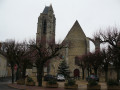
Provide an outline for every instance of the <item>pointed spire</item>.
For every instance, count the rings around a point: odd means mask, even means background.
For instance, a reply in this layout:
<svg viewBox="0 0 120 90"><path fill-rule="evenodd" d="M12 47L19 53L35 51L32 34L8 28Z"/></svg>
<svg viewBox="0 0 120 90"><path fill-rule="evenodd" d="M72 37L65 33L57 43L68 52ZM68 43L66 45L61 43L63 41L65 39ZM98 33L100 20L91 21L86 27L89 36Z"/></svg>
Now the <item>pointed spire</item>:
<svg viewBox="0 0 120 90"><path fill-rule="evenodd" d="M53 9L52 4L50 4L49 9L50 10L53 12Z"/></svg>
<svg viewBox="0 0 120 90"><path fill-rule="evenodd" d="M52 4L50 4L50 7L52 7Z"/></svg>

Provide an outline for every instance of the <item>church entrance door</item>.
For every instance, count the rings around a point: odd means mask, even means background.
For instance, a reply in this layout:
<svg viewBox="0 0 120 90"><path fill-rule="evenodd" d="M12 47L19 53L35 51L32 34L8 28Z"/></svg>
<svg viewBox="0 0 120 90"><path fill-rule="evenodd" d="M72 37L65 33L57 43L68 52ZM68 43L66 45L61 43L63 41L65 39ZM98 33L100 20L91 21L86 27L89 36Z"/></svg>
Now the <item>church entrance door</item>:
<svg viewBox="0 0 120 90"><path fill-rule="evenodd" d="M80 74L79 69L75 69L74 72L74 76L75 78L79 78Z"/></svg>

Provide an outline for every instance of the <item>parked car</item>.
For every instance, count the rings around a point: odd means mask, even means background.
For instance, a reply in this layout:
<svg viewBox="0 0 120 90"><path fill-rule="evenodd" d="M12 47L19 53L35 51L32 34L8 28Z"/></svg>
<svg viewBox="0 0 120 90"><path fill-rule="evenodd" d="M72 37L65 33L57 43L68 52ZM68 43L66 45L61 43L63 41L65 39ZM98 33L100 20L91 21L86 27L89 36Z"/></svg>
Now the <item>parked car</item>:
<svg viewBox="0 0 120 90"><path fill-rule="evenodd" d="M65 79L64 75L60 74L57 75L57 80L60 81L65 81Z"/></svg>
<svg viewBox="0 0 120 90"><path fill-rule="evenodd" d="M99 82L99 77L98 77L94 75L91 75L87 77L86 80L89 81L90 79L94 79Z"/></svg>
<svg viewBox="0 0 120 90"><path fill-rule="evenodd" d="M50 74L44 76L44 81L50 81L52 79L56 79L56 77L52 75L48 75Z"/></svg>

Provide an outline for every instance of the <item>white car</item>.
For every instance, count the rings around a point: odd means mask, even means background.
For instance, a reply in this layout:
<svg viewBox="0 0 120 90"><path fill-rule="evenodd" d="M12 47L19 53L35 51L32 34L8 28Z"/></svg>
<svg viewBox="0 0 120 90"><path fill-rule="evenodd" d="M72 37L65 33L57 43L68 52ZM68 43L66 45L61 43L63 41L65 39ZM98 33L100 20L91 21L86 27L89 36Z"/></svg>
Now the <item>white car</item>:
<svg viewBox="0 0 120 90"><path fill-rule="evenodd" d="M65 79L64 75L60 74L57 75L57 80L60 81L65 81Z"/></svg>

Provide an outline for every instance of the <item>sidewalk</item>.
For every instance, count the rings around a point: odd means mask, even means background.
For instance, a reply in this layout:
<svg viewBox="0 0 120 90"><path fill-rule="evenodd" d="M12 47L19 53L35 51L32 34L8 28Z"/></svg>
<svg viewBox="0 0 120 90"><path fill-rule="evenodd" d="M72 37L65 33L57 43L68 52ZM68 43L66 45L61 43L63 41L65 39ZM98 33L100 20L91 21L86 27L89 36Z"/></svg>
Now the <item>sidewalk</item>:
<svg viewBox="0 0 120 90"><path fill-rule="evenodd" d="M31 86L21 85L14 84L10 84L7 86L14 88L22 90L66 90L63 88L48 88L35 86Z"/></svg>
<svg viewBox="0 0 120 90"><path fill-rule="evenodd" d="M9 87L11 87L22 90L67 90L69 89L64 89L64 82L57 82L59 83L59 87L57 88L46 88L43 84L43 87L33 86L20 85L16 84L8 84ZM83 81L79 81L75 82L78 84L78 90L88 90L86 89L87 87L87 82ZM106 84L102 82L98 83L101 85L101 90L106 90Z"/></svg>

